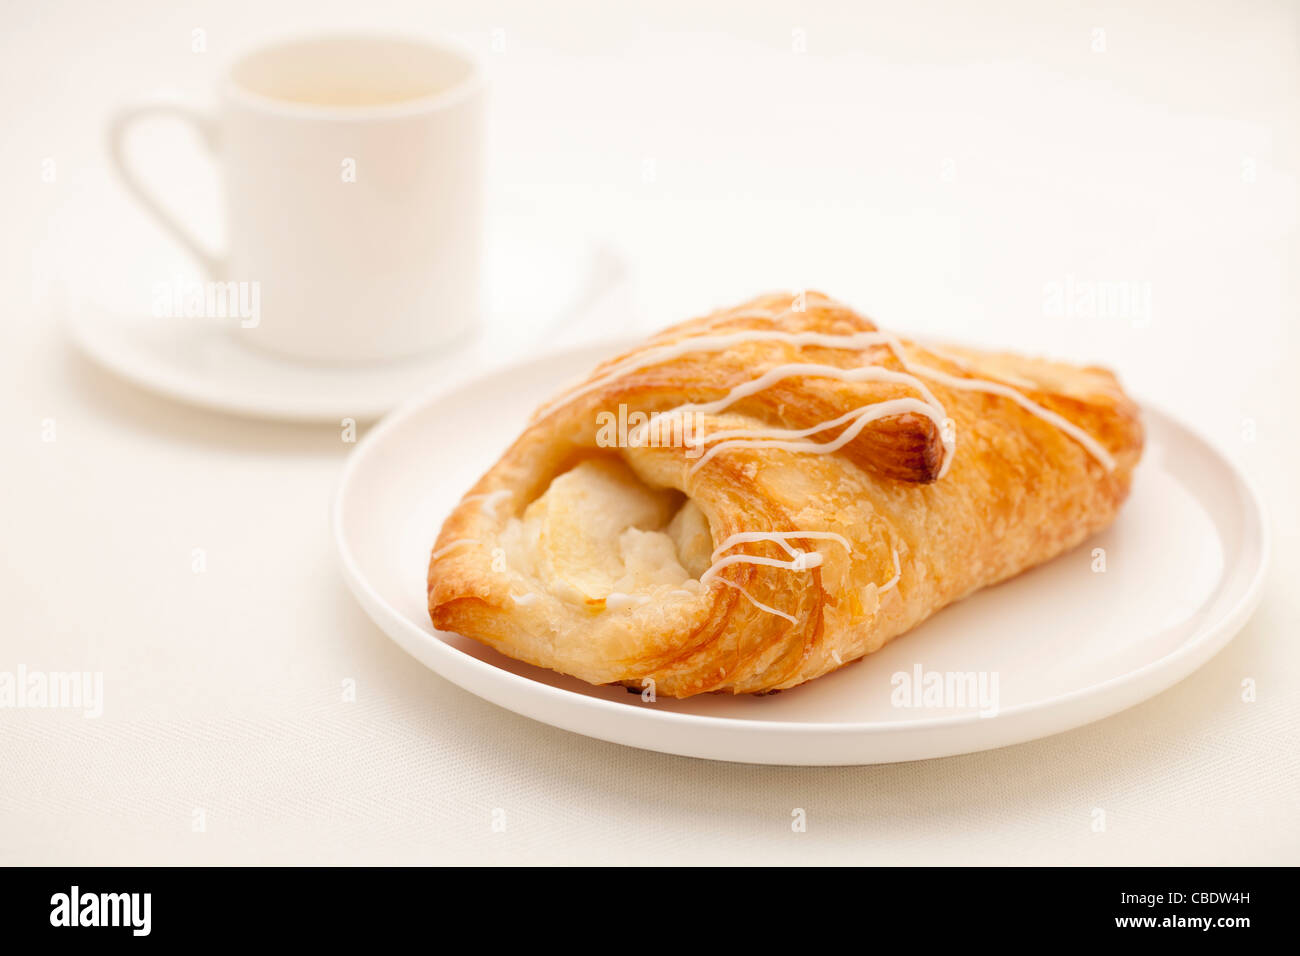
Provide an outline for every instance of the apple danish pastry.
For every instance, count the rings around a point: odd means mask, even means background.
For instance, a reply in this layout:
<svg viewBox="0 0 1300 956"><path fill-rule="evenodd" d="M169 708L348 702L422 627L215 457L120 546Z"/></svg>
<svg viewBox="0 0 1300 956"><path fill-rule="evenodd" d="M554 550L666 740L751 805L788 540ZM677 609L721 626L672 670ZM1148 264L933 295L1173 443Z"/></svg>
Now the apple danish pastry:
<svg viewBox="0 0 1300 956"><path fill-rule="evenodd" d="M923 345L897 337L824 295L772 294L671 328L598 369L539 408L522 434L453 510L434 545L428 571L428 606L434 626L474 638L512 657L599 684L654 685L656 693L682 698L705 692L758 693L793 687L868 655L954 601L1058 555L1110 523L1125 498L1144 442L1139 412L1109 371L965 348Z"/></svg>

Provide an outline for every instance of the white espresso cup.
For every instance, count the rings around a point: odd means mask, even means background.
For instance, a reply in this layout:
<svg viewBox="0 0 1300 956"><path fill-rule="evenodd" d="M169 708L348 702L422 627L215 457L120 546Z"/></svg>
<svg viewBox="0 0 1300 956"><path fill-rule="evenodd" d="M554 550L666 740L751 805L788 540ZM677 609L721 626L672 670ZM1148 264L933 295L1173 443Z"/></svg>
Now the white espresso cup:
<svg viewBox="0 0 1300 956"><path fill-rule="evenodd" d="M109 146L118 172L131 192L201 264L208 280L224 298L255 292L258 315L243 315L236 332L248 342L295 359L325 362L361 362L393 359L424 352L464 334L480 317L485 80L475 57L455 44L363 35L336 35L290 41L256 50L237 60L221 81L216 115L172 103L149 103L122 110L109 126ZM127 128L138 119L159 115L180 118L196 126L217 159L223 187L229 249L219 254L209 251L146 189L124 159Z"/></svg>

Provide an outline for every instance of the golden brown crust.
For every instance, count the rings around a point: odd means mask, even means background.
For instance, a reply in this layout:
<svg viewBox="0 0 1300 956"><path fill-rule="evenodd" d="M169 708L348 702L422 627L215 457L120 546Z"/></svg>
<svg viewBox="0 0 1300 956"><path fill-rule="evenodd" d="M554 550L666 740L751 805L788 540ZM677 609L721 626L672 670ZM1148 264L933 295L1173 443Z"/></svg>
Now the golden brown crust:
<svg viewBox="0 0 1300 956"><path fill-rule="evenodd" d="M956 455L941 478L944 450L938 427L924 415L908 413L874 421L837 453L819 455L768 448L729 448L693 471L698 453L681 446L601 448L599 413L623 406L649 413L712 400L778 365L811 361L850 369L867 363L902 370L889 348L875 345L855 351L769 341L740 343L723 352L695 353L620 374L587 394L576 390L542 410L445 522L428 569L429 607L434 626L475 638L510 656L598 683L653 681L658 694L682 697L709 691L756 693L792 687L869 654L953 601L1051 558L1110 523L1127 494L1144 439L1138 410L1108 371L953 347L931 350L903 340L910 359L955 376L1002 382L1087 432L1115 458L1110 471L1073 437L1002 396L926 383L956 425ZM618 456L648 487L680 490L704 513L715 546L739 531L832 531L851 542L852 553L826 539L789 542L806 552L820 552L822 563L805 571L735 563L718 575L749 593L719 583L682 598L681 591L650 590L653 599L628 607L552 593L537 572L511 566L504 541L555 477L587 457ZM703 420L706 428L808 428L874 402L917 395L907 384L800 376L782 380ZM842 334L874 330L873 323L819 294L808 293L805 311L793 311L790 295L772 295L667 329L637 351L698 336L754 329ZM761 541L730 551L784 560L788 556L775 542ZM622 355L593 371L589 384L619 365ZM894 552L902 569L896 585L883 589L895 573ZM794 619L762 610L755 600Z"/></svg>

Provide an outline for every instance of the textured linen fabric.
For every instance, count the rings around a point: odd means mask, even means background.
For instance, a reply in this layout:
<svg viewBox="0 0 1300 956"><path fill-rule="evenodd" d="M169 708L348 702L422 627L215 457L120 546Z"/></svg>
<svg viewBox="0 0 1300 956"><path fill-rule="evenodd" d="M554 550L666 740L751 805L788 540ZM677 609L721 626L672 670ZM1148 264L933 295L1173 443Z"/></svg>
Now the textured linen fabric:
<svg viewBox="0 0 1300 956"><path fill-rule="evenodd" d="M977 16L962 4L936 10L650 3L634 13L543 13L521 2L481 13L473 5L319 4L198 3L184 9L152 1L101 8L69 3L11 3L0 16L0 61L13 81L0 88L0 180L6 193L0 251L7 310L0 322L0 542L0 670L102 671L105 713L95 720L70 710L0 709L0 864L185 863L1300 863L1300 537L1296 533L1297 282L1296 175L1300 165L1300 63L1295 5L1262 2L1246 9L1153 2L1047 13L1031 3ZM250 41L325 24L458 32L487 55L495 77L493 173L557 217L614 239L637 269L637 314L612 313L566 336L644 331L773 286L816 285L898 328L1108 363L1134 391L1200 425L1252 473L1269 503L1276 540L1271 579L1258 614L1227 648L1184 682L1130 711L1065 734L992 752L898 765L828 769L732 765L638 751L551 729L485 703L431 673L390 643L351 599L336 568L327 512L347 451L340 428L250 421L173 404L90 367L62 342L56 307L115 293L135 297L187 265L112 183L97 136L111 105L154 85L206 92L222 58ZM1149 306L1107 317L1052 307L1051 295L1067 283L1126 281ZM214 226L198 157L178 154L154 170L169 198ZM206 27L211 57L190 51L193 28ZM39 178L45 157L56 160L56 181Z"/></svg>

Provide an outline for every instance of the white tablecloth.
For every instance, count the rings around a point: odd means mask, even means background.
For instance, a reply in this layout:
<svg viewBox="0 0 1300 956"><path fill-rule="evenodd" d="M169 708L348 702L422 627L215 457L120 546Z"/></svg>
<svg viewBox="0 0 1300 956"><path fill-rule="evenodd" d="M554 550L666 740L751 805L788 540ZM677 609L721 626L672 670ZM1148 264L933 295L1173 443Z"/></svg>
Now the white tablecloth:
<svg viewBox="0 0 1300 956"><path fill-rule="evenodd" d="M1146 2L1051 10L1027 1L984 14L965 4L698 4L581 5L365 3L133 2L105 5L16 0L1 12L0 267L7 307L1 323L0 670L102 671L105 713L95 720L67 710L0 709L0 863L421 862L1300 863L1300 664L1295 440L1298 262L1296 173L1300 168L1300 14L1292 2L1237 5ZM729 765L635 751L554 730L490 706L428 672L389 642L346 594L335 564L326 511L347 446L336 429L249 421L171 404L95 369L69 350L54 323L62 303L131 296L185 263L112 183L98 134L112 104L161 86L202 97L224 59L251 40L332 26L455 32L484 52L494 76L491 179L559 220L614 242L632 267L631 309L595 324L644 330L771 287L819 287L902 329L1107 362L1138 392L1194 421L1244 463L1269 499L1277 541L1272 581L1259 612L1235 641L1194 676L1144 705L1081 730L999 751L912 764L826 770ZM216 190L190 141L177 131L150 167L170 198L215 229ZM1151 293L1149 312L1112 317L1061 315L1048 304L1052 288L1074 280L1119 282ZM791 832L791 809L806 810L807 832ZM192 30L205 30L207 53L191 52Z"/></svg>

